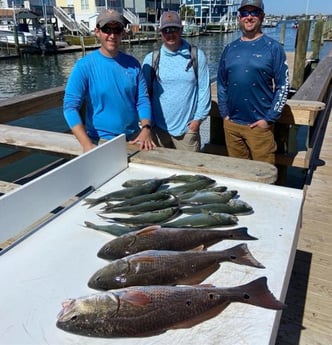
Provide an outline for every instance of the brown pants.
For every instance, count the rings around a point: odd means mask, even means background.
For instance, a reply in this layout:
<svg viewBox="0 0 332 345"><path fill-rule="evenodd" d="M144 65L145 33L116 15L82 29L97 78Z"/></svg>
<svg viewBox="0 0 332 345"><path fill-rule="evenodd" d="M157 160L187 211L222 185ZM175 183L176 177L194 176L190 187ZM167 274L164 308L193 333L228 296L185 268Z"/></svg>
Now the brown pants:
<svg viewBox="0 0 332 345"><path fill-rule="evenodd" d="M183 150L187 151L196 152L200 151L200 132L193 132L189 131L181 136L176 136L178 137L173 136L157 127L153 127L152 137L153 141L159 146L161 147L178 149L179 150Z"/></svg>
<svg viewBox="0 0 332 345"><path fill-rule="evenodd" d="M229 156L237 158L249 159L266 162L271 164L275 164L275 154L277 147L274 137L274 126L265 129L259 127L251 128L247 125L238 124L226 119L224 122L224 130L227 149Z"/></svg>

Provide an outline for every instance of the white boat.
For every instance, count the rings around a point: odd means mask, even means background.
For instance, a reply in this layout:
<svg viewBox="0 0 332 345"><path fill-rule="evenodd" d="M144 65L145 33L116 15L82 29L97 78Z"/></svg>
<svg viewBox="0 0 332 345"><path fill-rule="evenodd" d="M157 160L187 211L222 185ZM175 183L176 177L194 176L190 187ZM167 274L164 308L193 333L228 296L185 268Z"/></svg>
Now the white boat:
<svg viewBox="0 0 332 345"><path fill-rule="evenodd" d="M11 44L15 44L15 36L14 29L10 29L10 27L2 25L0 25L0 42L5 43ZM18 44L20 45L24 45L31 44L34 40L34 35L29 32L19 31L17 31Z"/></svg>
<svg viewBox="0 0 332 345"><path fill-rule="evenodd" d="M22 9L16 10L11 8L9 9L3 9L0 13L0 42L11 44L15 44L15 33L17 36L19 46L20 45L24 45L31 44L34 39L36 34L36 30L40 25L38 19L39 19L38 15L33 12L26 9Z"/></svg>
<svg viewBox="0 0 332 345"><path fill-rule="evenodd" d="M279 22L278 20L272 17L265 17L263 23L262 22L262 27L271 27L269 28L277 27Z"/></svg>
<svg viewBox="0 0 332 345"><path fill-rule="evenodd" d="M199 36L200 34L200 26L194 23L190 24L189 25L188 23L183 25L182 37L192 37Z"/></svg>

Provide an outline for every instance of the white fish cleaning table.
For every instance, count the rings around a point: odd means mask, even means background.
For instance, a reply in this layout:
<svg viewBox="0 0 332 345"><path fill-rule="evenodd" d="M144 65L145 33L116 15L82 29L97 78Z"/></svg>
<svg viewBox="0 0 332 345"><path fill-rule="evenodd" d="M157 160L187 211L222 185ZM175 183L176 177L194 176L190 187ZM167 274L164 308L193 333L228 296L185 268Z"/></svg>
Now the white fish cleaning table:
<svg viewBox="0 0 332 345"><path fill-rule="evenodd" d="M1 241L33 223L44 214L51 211L71 197L78 195L78 201L73 205L57 212L55 216L0 254L1 287L0 330L1 344L34 344L63 345L70 344L109 345L113 344L132 345L204 344L209 345L261 345L274 344L281 312L234 302L216 317L189 329L171 330L158 336L143 338L104 339L84 337L62 331L56 327L56 318L61 309L61 303L67 299L89 295L97 292L87 287L88 278L97 270L106 265L106 261L97 257L98 250L113 237L108 234L84 227L84 220L99 224L106 224L97 214L98 207L88 209L79 193L88 187L93 187L89 197L97 197L109 192L120 189L123 182L130 179L165 177L175 174L191 174L187 171L127 162L126 145L123 135L83 155L11 192L0 198ZM250 235L257 237L257 241L246 241L249 249L257 260L267 268L260 269L223 262L218 270L203 282L222 287L239 286L262 276L266 276L269 289L276 297L284 302L294 259L300 223L303 198L303 191L255 182L244 181L206 173L209 177L214 178L219 185L238 190L240 199L249 203L255 209L253 214L239 217L238 226L246 226ZM244 241L223 241L209 248L209 250L223 250Z"/></svg>

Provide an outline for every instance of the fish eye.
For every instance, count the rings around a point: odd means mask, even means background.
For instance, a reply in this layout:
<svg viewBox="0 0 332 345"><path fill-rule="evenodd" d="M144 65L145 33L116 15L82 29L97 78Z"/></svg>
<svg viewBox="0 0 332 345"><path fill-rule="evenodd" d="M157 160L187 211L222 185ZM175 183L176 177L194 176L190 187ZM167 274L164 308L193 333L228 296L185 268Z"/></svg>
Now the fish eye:
<svg viewBox="0 0 332 345"><path fill-rule="evenodd" d="M79 318L78 317L76 314L71 317L71 321L75 321Z"/></svg>
<svg viewBox="0 0 332 345"><path fill-rule="evenodd" d="M245 293L243 294L243 298L249 300L247 299L251 299L250 298L249 294Z"/></svg>

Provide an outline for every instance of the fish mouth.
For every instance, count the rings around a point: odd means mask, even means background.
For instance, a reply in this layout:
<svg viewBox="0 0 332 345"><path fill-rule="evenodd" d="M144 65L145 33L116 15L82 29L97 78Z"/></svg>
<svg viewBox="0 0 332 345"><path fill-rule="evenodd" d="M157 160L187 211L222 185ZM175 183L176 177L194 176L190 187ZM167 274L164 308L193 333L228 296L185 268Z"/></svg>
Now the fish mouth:
<svg viewBox="0 0 332 345"><path fill-rule="evenodd" d="M76 301L76 299L67 299L69 300L65 300L62 304L62 310L58 313L57 318L57 319L61 319L64 315L68 313L69 310L71 310Z"/></svg>

